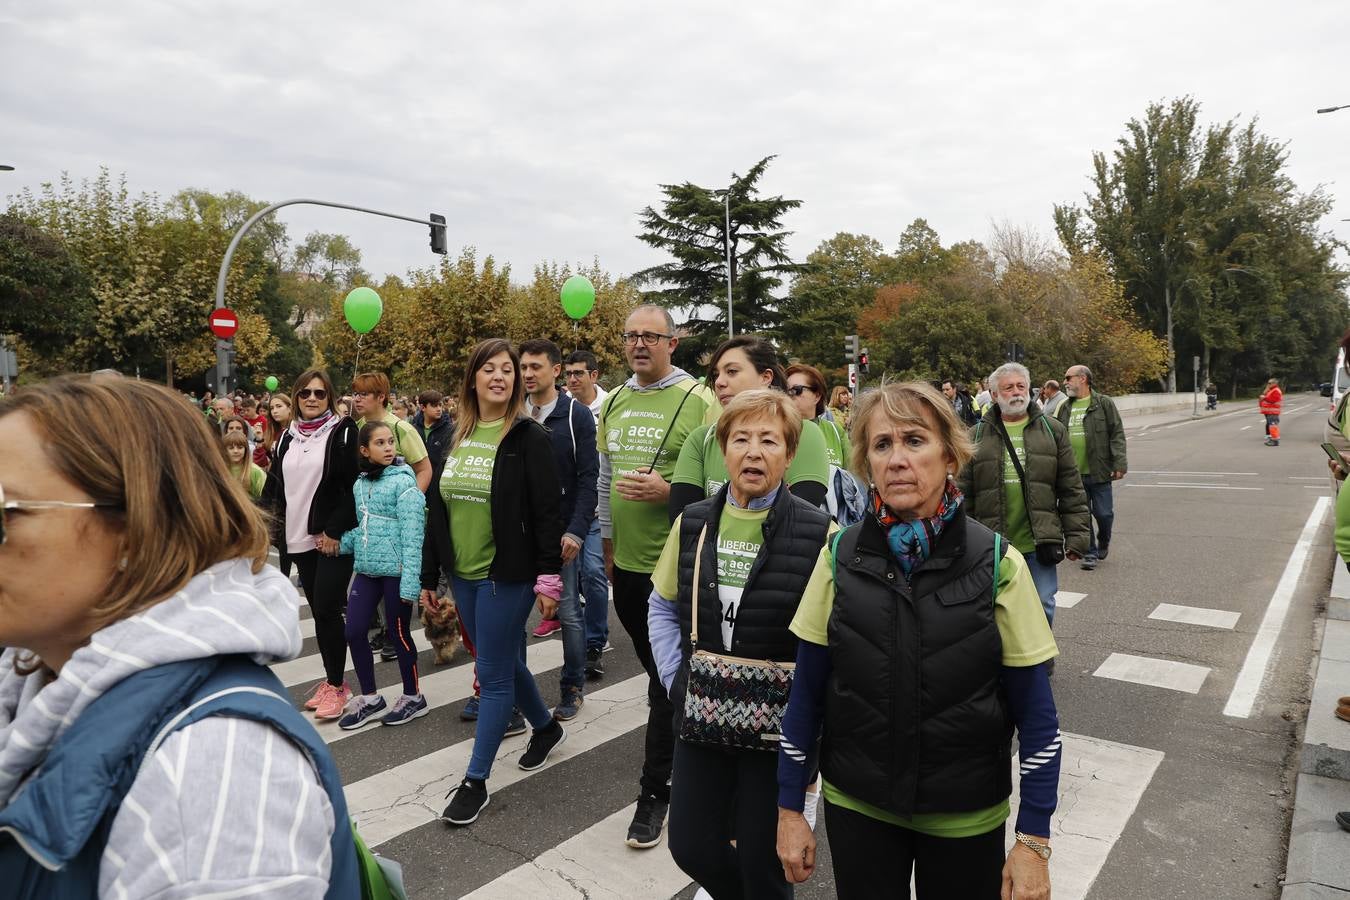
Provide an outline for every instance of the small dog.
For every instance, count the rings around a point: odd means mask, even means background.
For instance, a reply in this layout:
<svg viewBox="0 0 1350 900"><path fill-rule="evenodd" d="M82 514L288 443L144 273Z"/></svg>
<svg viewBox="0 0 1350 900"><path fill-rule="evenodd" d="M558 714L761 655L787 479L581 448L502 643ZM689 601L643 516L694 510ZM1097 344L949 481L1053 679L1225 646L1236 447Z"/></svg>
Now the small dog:
<svg viewBox="0 0 1350 900"><path fill-rule="evenodd" d="M435 650L434 664L438 666L450 663L457 647L461 642L461 627L456 605L452 597L448 595L441 599L438 607L423 606L421 612L425 636Z"/></svg>

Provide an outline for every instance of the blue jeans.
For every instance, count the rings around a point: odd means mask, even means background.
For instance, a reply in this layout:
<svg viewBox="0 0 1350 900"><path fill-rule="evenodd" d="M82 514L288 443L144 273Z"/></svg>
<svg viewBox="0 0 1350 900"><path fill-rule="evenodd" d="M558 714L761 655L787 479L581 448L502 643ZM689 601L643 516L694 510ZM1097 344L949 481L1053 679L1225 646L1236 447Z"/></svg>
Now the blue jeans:
<svg viewBox="0 0 1350 900"><path fill-rule="evenodd" d="M461 622L467 630L476 651L477 672L481 687L481 700L473 750L466 773L467 777L486 780L514 707L518 707L535 730L544 728L552 721L550 712L543 702L533 676L526 664L526 639L524 627L535 600L532 583L495 582L489 579L471 581L453 577L452 588Z"/></svg>
<svg viewBox="0 0 1350 900"><path fill-rule="evenodd" d="M564 660L559 683L564 688L571 686L581 688L584 684L584 669L586 645L585 625L581 598L578 591L578 579L585 547L572 561L564 564L561 571L562 589L557 615L561 625Z"/></svg>
<svg viewBox="0 0 1350 900"><path fill-rule="evenodd" d="M597 516L588 532L580 558L581 562L580 578L582 595L584 599L585 644L586 650L602 650L608 641L609 582L605 573L599 520Z"/></svg>
<svg viewBox="0 0 1350 900"><path fill-rule="evenodd" d="M1090 476L1083 476L1083 485L1088 501L1092 520L1095 520L1096 528L1092 528L1090 521L1090 543L1088 553L1089 558L1096 558L1098 551L1098 540L1104 545L1110 544L1114 516L1113 509L1112 480L1099 481Z"/></svg>
<svg viewBox="0 0 1350 900"><path fill-rule="evenodd" d="M1057 567L1044 565L1037 561L1035 549L1024 555L1029 570L1039 596L1049 624L1053 627L1053 621L1055 610L1055 596L1058 584Z"/></svg>

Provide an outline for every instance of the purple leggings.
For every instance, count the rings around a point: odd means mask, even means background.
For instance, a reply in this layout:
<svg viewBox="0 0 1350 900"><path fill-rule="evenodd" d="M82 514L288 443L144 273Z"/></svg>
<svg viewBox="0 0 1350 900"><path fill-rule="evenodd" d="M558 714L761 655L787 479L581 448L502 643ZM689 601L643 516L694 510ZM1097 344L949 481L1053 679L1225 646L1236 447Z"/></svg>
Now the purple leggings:
<svg viewBox="0 0 1350 900"><path fill-rule="evenodd" d="M410 634L410 623L413 603L399 598L400 576L370 576L358 573L353 578L348 596L345 635L362 694L373 694L376 690L373 655L369 642L368 634L377 607L382 599L390 637L396 651L405 694L412 696L420 693L416 661L417 651Z"/></svg>

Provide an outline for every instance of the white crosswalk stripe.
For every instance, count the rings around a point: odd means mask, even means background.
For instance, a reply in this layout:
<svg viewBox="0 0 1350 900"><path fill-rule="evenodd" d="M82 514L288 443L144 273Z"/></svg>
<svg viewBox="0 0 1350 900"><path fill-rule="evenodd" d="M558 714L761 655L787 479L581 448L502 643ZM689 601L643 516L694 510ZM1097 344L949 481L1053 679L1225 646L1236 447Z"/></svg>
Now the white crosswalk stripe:
<svg viewBox="0 0 1350 900"><path fill-rule="evenodd" d="M387 763L345 783L348 807L368 845L381 849L398 843L397 854L411 867L410 897L464 896L486 900L513 898L672 898L690 886L689 878L676 867L664 842L652 851L635 852L622 843L635 806L607 806L573 825L556 845L532 851L523 863L519 852L499 854L488 871L468 870L463 883L417 884L418 852L409 853L410 840L434 859L455 830L432 826L447 802L446 795L464 775L473 744L472 737L427 746L429 719L396 730L374 726L354 732L342 732L332 722L317 725L329 744L341 744L340 767L370 750L387 757ZM1063 801L1053 821L1055 897L1084 899L1162 760L1161 752L1065 732L1060 790ZM489 817L509 818L508 833L527 832L539 815L561 815L571 806L546 793L520 795L519 789L534 790L532 779L562 765L600 784L618 779L636 782L637 772L616 771L605 751L615 740L641 733L647 718L645 674L591 685L579 714L567 724L568 738L543 768L527 773L515 765L527 742L524 736L504 739L494 762L490 786L494 796L515 786L514 802L490 806L476 828L490 827ZM423 676L421 686L432 710L443 709L470 696L474 669L462 655L453 667ZM556 671L563 661L561 640L531 642L527 651L528 667L537 675ZM274 667L292 679L300 672L322 673L317 652ZM391 702L402 689L396 681L381 691ZM390 664L379 671L385 681L398 678ZM621 655L632 672L631 650ZM831 878L827 867L816 878ZM1017 794L1012 799L1015 818Z"/></svg>

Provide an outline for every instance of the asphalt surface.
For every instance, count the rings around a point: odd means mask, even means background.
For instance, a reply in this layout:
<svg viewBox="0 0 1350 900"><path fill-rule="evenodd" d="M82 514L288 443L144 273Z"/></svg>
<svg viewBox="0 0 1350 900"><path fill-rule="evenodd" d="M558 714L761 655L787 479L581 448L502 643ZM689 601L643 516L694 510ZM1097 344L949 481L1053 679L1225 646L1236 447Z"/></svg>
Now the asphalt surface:
<svg viewBox="0 0 1350 900"><path fill-rule="evenodd" d="M1126 420L1131 473L1115 487L1116 525L1109 558L1091 573L1067 563L1060 568L1060 590L1084 596L1058 612L1054 628L1062 651L1053 680L1062 729L1079 748L1104 748L1105 756L1068 751L1055 839L1061 854L1051 863L1057 898L1277 898L1287 839L1295 724L1304 716L1315 604L1329 583L1331 511L1325 510L1249 718L1223 713L1269 604L1317 499L1330 494L1320 443L1327 402L1309 394L1286 400L1281 447L1265 447L1255 404L1228 405L1198 421L1181 412ZM447 789L457 783L474 725L460 720L461 697L444 686L444 672L468 665L462 651L451 666L436 668L418 632L421 671L443 701L427 716L399 729L370 726L331 745L359 825L379 851L401 862L414 900L461 897L693 897L694 887L674 873L665 846L636 852L620 842L628 808L637 797L645 713L637 680L641 670L617 618L611 615L613 650L605 654L606 676L588 685L588 702L550 766L529 774L515 769L525 738L507 739L489 785L492 801L475 826L454 830L435 820ZM1186 677L1203 679L1194 692L1096 675L1113 653L1145 658L1132 669L1166 681L1168 663L1187 663ZM1233 628L1149 618L1160 604L1239 614ZM810 898L834 896L824 823L817 828L822 850L817 875L796 896ZM536 680L547 703L557 702L557 663L541 666ZM531 641L531 654L559 653L557 636ZM1142 761L1135 775L1116 777L1119 754ZM394 663L376 664L381 687L399 681ZM290 686L298 702L315 682L308 678ZM301 656L318 653L311 637Z"/></svg>

